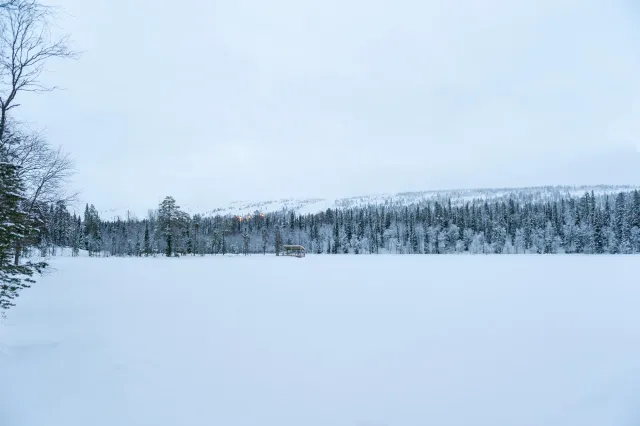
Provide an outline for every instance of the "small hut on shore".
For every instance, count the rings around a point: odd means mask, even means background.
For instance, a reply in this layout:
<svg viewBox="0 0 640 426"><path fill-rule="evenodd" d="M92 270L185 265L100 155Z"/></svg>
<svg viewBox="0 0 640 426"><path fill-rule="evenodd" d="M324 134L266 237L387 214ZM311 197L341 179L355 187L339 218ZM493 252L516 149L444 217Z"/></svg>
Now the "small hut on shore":
<svg viewBox="0 0 640 426"><path fill-rule="evenodd" d="M284 245L283 247L285 256L301 257L305 257L306 252L304 247L300 245Z"/></svg>

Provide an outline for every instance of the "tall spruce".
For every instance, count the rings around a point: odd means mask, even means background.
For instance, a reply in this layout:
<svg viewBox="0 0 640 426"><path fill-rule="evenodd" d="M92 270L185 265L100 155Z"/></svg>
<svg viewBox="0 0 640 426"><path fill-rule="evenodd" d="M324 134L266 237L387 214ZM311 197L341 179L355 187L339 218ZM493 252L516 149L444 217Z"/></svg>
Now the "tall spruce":
<svg viewBox="0 0 640 426"><path fill-rule="evenodd" d="M4 311L15 305L14 301L23 289L28 288L34 283L33 275L41 272L47 266L47 262L35 262L27 261L17 265L14 260L13 252L18 249L16 242L21 241L39 231L32 218L24 211L22 204L26 201L23 195L23 185L19 178L18 167L8 162L0 161L0 311Z"/></svg>
<svg viewBox="0 0 640 426"><path fill-rule="evenodd" d="M279 225L276 225L275 234L275 252L276 256L279 256L281 251L282 251L282 235L281 230Z"/></svg>
<svg viewBox="0 0 640 426"><path fill-rule="evenodd" d="M148 223L145 223L144 241L143 242L144 246L143 251L145 256L149 256L151 253L151 247Z"/></svg>
<svg viewBox="0 0 640 426"><path fill-rule="evenodd" d="M159 234L163 236L165 243L165 254L169 257L179 252L186 253L186 244L180 244L179 238L181 235L181 231L187 229L189 218L187 214L181 211L174 198L168 195L159 205L157 223ZM179 249L177 250L179 244Z"/></svg>

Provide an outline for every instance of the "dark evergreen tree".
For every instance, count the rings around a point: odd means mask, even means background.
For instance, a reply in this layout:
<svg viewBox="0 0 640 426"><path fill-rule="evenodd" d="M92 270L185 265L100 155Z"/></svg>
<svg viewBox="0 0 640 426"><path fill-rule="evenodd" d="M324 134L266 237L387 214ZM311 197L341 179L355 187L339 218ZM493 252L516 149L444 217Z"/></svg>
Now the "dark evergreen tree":
<svg viewBox="0 0 640 426"><path fill-rule="evenodd" d="M277 225L275 231L275 250L276 256L279 256L281 251L282 251L282 236L281 232L280 227L281 226Z"/></svg>
<svg viewBox="0 0 640 426"><path fill-rule="evenodd" d="M333 236L332 253L336 255L339 251L341 242L340 239L340 227L337 218L338 215L336 211L336 219L334 223L333 232Z"/></svg>
<svg viewBox="0 0 640 426"><path fill-rule="evenodd" d="M264 255L266 255L267 248L268 242L268 232L266 227L263 227L261 232L262 238L262 250Z"/></svg>
<svg viewBox="0 0 640 426"><path fill-rule="evenodd" d="M14 301L23 289L28 288L35 282L32 278L34 274L39 273L48 265L44 262L34 262L28 261L21 264L16 264L12 251L19 250L19 242L38 233L39 229L30 216L24 210L22 204L26 201L23 195L23 185L19 178L18 167L8 162L0 161L0 310L5 310L15 305Z"/></svg>
<svg viewBox="0 0 640 426"><path fill-rule="evenodd" d="M173 234L169 233L165 235L166 239L166 243L165 254L166 257L171 257L173 252Z"/></svg>
<svg viewBox="0 0 640 426"><path fill-rule="evenodd" d="M151 247L148 223L145 223L144 242L144 247L143 251L145 256L149 256L151 253Z"/></svg>
<svg viewBox="0 0 640 426"><path fill-rule="evenodd" d="M243 235L243 255L249 255L250 247L250 236L246 227L245 227Z"/></svg>
<svg viewBox="0 0 640 426"><path fill-rule="evenodd" d="M157 224L159 233L164 237L165 243L165 254L169 257L173 254L186 251L186 242L179 239L183 235L188 236L188 233L181 232L188 229L189 218L187 214L181 211L174 198L168 195L162 202L159 207Z"/></svg>

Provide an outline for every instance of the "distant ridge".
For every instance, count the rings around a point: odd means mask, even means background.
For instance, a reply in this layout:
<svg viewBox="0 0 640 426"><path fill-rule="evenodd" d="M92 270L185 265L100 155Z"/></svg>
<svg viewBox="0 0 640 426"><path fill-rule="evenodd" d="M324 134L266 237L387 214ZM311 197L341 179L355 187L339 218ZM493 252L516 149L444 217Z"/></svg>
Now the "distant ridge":
<svg viewBox="0 0 640 426"><path fill-rule="evenodd" d="M264 213L283 210L294 211L300 213L316 213L330 208L335 209L342 209L366 205L410 205L424 202L443 201L451 200L453 204L481 199L497 199L515 197L521 195L540 200L562 196L578 197L587 192L593 191L595 195L603 195L616 193L622 191L631 191L635 189L640 189L640 186L622 185L584 185L582 186L554 186L511 188L487 188L443 190L414 191L391 194L387 193L334 199L313 198L309 199L286 199L256 202L236 202L226 207L222 207L203 212L204 215L244 215L253 213L257 211Z"/></svg>
<svg viewBox="0 0 640 426"><path fill-rule="evenodd" d="M256 212L265 213L280 211L295 212L299 214L317 213L329 209L344 209L369 205L386 205L391 206L420 204L438 201L445 202L451 200L452 204L457 204L480 200L521 199L525 197L535 201L549 200L561 197L580 197L586 192L592 192L597 196L601 196L640 189L640 185L564 185L531 187L456 189L449 189L384 193L331 199L323 198L312 198L302 199L288 198L265 201L235 201L226 206L209 209L191 205L183 205L179 202L183 210L192 215L213 216L218 215L223 216L234 215L245 216ZM99 211L102 218L107 220L114 219L127 220L127 208L112 208ZM129 213L132 218L137 217L133 213ZM148 206L153 210L158 206Z"/></svg>

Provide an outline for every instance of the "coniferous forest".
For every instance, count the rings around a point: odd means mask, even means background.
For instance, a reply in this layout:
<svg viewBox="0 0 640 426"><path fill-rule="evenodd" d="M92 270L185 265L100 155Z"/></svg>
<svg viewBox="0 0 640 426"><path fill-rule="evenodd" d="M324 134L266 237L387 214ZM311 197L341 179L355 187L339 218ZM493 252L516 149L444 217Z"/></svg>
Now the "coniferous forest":
<svg viewBox="0 0 640 426"><path fill-rule="evenodd" d="M370 205L341 209L330 209L314 214L300 214L286 210L268 213L257 212L246 216L206 216L184 213L172 197L168 197L144 219L102 220L93 205L87 205L82 216L70 213L63 203L49 206L44 218L45 229L35 247L43 255L55 255L58 247L70 247L76 256L80 250L87 250L91 256L162 256L281 253L283 244L303 244L309 254L372 254L385 253L408 254L448 254L452 253L493 254L547 254L570 253L601 254L627 254L640 252L640 192L635 190L613 194L597 195L587 192L581 197L557 197L542 201L522 193L507 199L440 202L420 202L409 205Z"/></svg>

